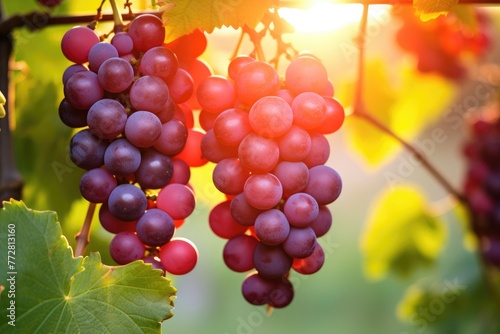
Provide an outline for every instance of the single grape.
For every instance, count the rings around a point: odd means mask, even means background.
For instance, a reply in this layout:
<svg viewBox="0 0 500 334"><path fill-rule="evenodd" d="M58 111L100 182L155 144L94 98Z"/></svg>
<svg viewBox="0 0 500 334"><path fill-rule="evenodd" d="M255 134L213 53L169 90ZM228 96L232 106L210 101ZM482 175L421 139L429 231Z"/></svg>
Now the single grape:
<svg viewBox="0 0 500 334"><path fill-rule="evenodd" d="M219 114L211 113L205 110L201 110L199 113L199 118L198 116L199 122L201 127L206 131L210 130L214 128L215 122L218 118ZM227 111L231 109L226 110Z"/></svg>
<svg viewBox="0 0 500 334"><path fill-rule="evenodd" d="M156 114L163 110L166 107L170 97L168 87L164 81L158 77L149 75L145 75L137 79L132 85L130 91L130 101L133 107L137 110L149 111Z"/></svg>
<svg viewBox="0 0 500 334"><path fill-rule="evenodd" d="M67 99L62 99L58 109L58 114L61 121L67 126L73 128L79 128L87 126L87 120L88 110L80 110L75 108L69 103Z"/></svg>
<svg viewBox="0 0 500 334"><path fill-rule="evenodd" d="M218 75L213 75L201 81L196 91L198 101L203 109L209 112L218 114L225 110L232 108L234 106L235 98L235 92L233 84L230 81L223 77Z"/></svg>
<svg viewBox="0 0 500 334"><path fill-rule="evenodd" d="M134 45L132 39L128 33L126 32L117 32L119 33L115 33L110 42L116 49L117 50L119 55L122 56L129 54L133 51Z"/></svg>
<svg viewBox="0 0 500 334"><path fill-rule="evenodd" d="M286 101L279 97L275 96L265 96L255 102L252 106L249 112L249 123L254 131L261 136L268 138L275 138L284 135L290 128L294 119L294 114L290 105Z"/></svg>
<svg viewBox="0 0 500 334"><path fill-rule="evenodd" d="M193 79L190 74L186 70L182 69L178 69L173 77L168 84L170 95L175 102L179 104L188 101L193 94L194 90L194 83Z"/></svg>
<svg viewBox="0 0 500 334"><path fill-rule="evenodd" d="M242 293L246 301L253 305L264 305L268 303L270 299L270 296L275 287L274 281L264 278L257 273L259 272L253 272L247 275L243 281L242 288Z"/></svg>
<svg viewBox="0 0 500 334"><path fill-rule="evenodd" d="M193 192L190 188L185 185L181 184L169 184L162 188L158 194L157 199L157 207L162 210L168 213L172 218L177 220L187 218L193 211L195 207L195 197Z"/></svg>
<svg viewBox="0 0 500 334"><path fill-rule="evenodd" d="M273 279L277 279L281 278L288 273L291 268L293 260L289 255L287 255L281 246L272 246L259 242L256 246L254 251L253 260L255 268L263 278Z"/></svg>
<svg viewBox="0 0 500 334"><path fill-rule="evenodd" d="M171 181L174 171L174 167L171 160L168 156L153 149L146 149L141 152L141 162L135 173L136 180L143 189L158 189L164 187Z"/></svg>
<svg viewBox="0 0 500 334"><path fill-rule="evenodd" d="M253 237L248 235L240 234L229 239L226 243L223 250L223 260L227 267L236 272L245 272L254 269L253 259L253 255L256 247L259 241Z"/></svg>
<svg viewBox="0 0 500 334"><path fill-rule="evenodd" d="M230 207L231 215L235 221L242 225L246 226L250 226L254 225L255 221L258 216L262 211L262 210L257 209L249 204L248 203L245 198L244 193L240 193L234 197L231 201Z"/></svg>
<svg viewBox="0 0 500 334"><path fill-rule="evenodd" d="M309 170L307 166L302 162L298 162L281 161L277 165L273 171L273 173L279 180L282 186L283 190L283 197L287 198L296 193L303 191L307 185L309 180Z"/></svg>
<svg viewBox="0 0 500 334"><path fill-rule="evenodd" d="M111 143L107 148L104 155L104 163L107 170L113 174L119 176L127 176L133 174L138 168L141 163L141 152L137 147L133 145L125 138L118 138Z"/></svg>
<svg viewBox="0 0 500 334"><path fill-rule="evenodd" d="M220 203L213 208L210 212L209 217L209 225L214 234L222 238L226 239L230 239L236 236L241 235L245 233L248 227L237 223L234 219L231 214L230 205L231 201L228 200Z"/></svg>
<svg viewBox="0 0 500 334"><path fill-rule="evenodd" d="M275 167L279 160L279 149L278 145L274 140L262 137L255 133L249 133L242 141L238 148L238 157L242 165L247 169L253 173L265 173L269 172Z"/></svg>
<svg viewBox="0 0 500 334"><path fill-rule="evenodd" d="M248 113L236 108L231 108L220 113L215 119L213 126L213 131L219 143L228 146L234 146L239 145L244 138L253 131L250 125ZM214 114L208 113L210 115Z"/></svg>
<svg viewBox="0 0 500 334"><path fill-rule="evenodd" d="M328 75L325 67L317 58L308 56L300 56L293 60L287 67L285 77L286 83L286 87L292 91L296 95L306 92L311 92L319 94L323 93L328 80Z"/></svg>
<svg viewBox="0 0 500 334"><path fill-rule="evenodd" d="M283 210L285 216L288 221L292 226L297 227L307 227L311 225L314 220L318 217L319 213L319 208L318 204L314 198L310 195L306 193L299 192L292 195L287 199L284 205Z"/></svg>
<svg viewBox="0 0 500 334"><path fill-rule="evenodd" d="M87 117L87 122L91 132L98 137L105 139L113 139L123 132L127 119L126 109L118 101L111 99L102 99L93 104L89 110Z"/></svg>
<svg viewBox="0 0 500 334"><path fill-rule="evenodd" d="M313 131L309 133L311 140L311 148L308 154L302 161L310 168L320 165L324 165L328 160L330 153L330 146L328 141L326 137L319 133Z"/></svg>
<svg viewBox="0 0 500 334"><path fill-rule="evenodd" d="M69 66L68 66L63 73L62 80L65 85L67 81L71 75L77 72L83 71L87 71L89 70L85 65L79 64L73 64Z"/></svg>
<svg viewBox="0 0 500 334"><path fill-rule="evenodd" d="M190 180L191 172L189 166L185 161L181 159L173 158L171 160L173 167L173 174L171 179L169 183L177 183L186 185L189 181Z"/></svg>
<svg viewBox="0 0 500 334"><path fill-rule="evenodd" d="M270 173L266 173L264 174L252 174L247 180L244 187L244 192L245 200L252 206L260 210L268 210L275 207L281 200L283 192L281 184L277 177Z"/></svg>
<svg viewBox="0 0 500 334"><path fill-rule="evenodd" d="M291 106L293 113L293 123L307 130L311 130L320 126L325 122L327 115L327 105L325 99L321 95L311 92L302 92L293 99Z"/></svg>
<svg viewBox="0 0 500 334"><path fill-rule="evenodd" d="M311 227L299 228L291 226L289 234L286 240L284 241L283 246L284 251L292 258L305 258L311 255L315 249L316 243L316 236L314 232Z"/></svg>
<svg viewBox="0 0 500 334"><path fill-rule="evenodd" d="M250 175L250 173L243 166L237 158L228 158L220 161L215 167L212 173L212 179L215 186L218 190L225 194L232 195L236 195L243 192L244 186L246 181Z"/></svg>
<svg viewBox="0 0 500 334"><path fill-rule="evenodd" d="M316 131L322 134L330 134L335 132L339 130L342 126L344 122L345 118L345 112L343 107L341 103L337 99L330 97L323 96L327 106L326 111L326 118L324 122L318 127L314 129Z"/></svg>
<svg viewBox="0 0 500 334"><path fill-rule="evenodd" d="M163 44L165 37L165 31L162 20L158 17L152 14L143 14L136 17L130 24L128 33L132 40L135 48L138 51L144 52L152 48Z"/></svg>
<svg viewBox="0 0 500 334"><path fill-rule="evenodd" d="M161 132L160 136L156 142L153 147L164 154L173 156L180 153L184 148L186 144L188 133L187 129L183 123L175 119L173 119L161 125Z"/></svg>
<svg viewBox="0 0 500 334"><path fill-rule="evenodd" d="M244 55L240 55L231 60L229 64L228 69L228 77L234 80L236 79L237 75L242 67L251 62L255 61L255 58L248 56Z"/></svg>
<svg viewBox="0 0 500 334"><path fill-rule="evenodd" d="M103 88L105 90L112 93L119 93L124 91L129 88L132 84L134 77L134 72L133 68L130 63L123 59L115 57L116 58L110 58L104 61L100 66L98 72L98 79L100 84Z"/></svg>
<svg viewBox="0 0 500 334"><path fill-rule="evenodd" d="M289 128L288 132L281 137L277 139L278 143L279 151L281 159L288 161L293 161L295 162L302 161L307 158L311 151L312 147L312 141L311 137L307 131L297 125L293 125Z"/></svg>
<svg viewBox="0 0 500 334"><path fill-rule="evenodd" d="M329 204L335 201L340 195L342 188L342 181L340 175L335 170L328 166L321 165L313 167L309 171L309 181L304 191L314 197L318 203L318 204L323 205Z"/></svg>
<svg viewBox="0 0 500 334"><path fill-rule="evenodd" d="M71 161L80 168L88 170L100 167L104 164L104 155L109 144L109 140L104 140L92 134L89 129L83 129L77 133L71 138L69 148L69 153Z"/></svg>
<svg viewBox="0 0 500 334"><path fill-rule="evenodd" d="M117 186L113 190L109 195L108 204L110 212L116 217L125 221L131 221L139 219L144 213L147 207L147 200L145 195L141 189L131 184L122 184Z"/></svg>
<svg viewBox="0 0 500 334"><path fill-rule="evenodd" d="M200 142L200 146L202 154L208 161L217 163L222 160L227 158L238 157L238 146L230 146L224 145L219 142L215 136L213 129L209 129L205 134Z"/></svg>
<svg viewBox="0 0 500 334"><path fill-rule="evenodd" d="M130 142L137 147L144 148L152 146L158 141L161 135L162 127L162 123L156 115L147 111L136 111L129 116L126 122L124 130L125 135Z"/></svg>
<svg viewBox="0 0 500 334"><path fill-rule="evenodd" d="M116 179L107 171L101 168L97 168L86 171L81 178L80 183L80 191L83 197L88 201L92 203L102 203L107 201L111 193L117 185Z"/></svg>
<svg viewBox="0 0 500 334"><path fill-rule="evenodd" d="M309 275L315 273L321 269L324 263L325 258L325 254L323 249L321 245L316 242L313 253L307 257L303 258L297 258L293 260L292 268L297 272L305 275Z"/></svg>
<svg viewBox="0 0 500 334"><path fill-rule="evenodd" d="M166 272L175 275L183 275L193 270L196 265L198 258L198 251L193 243L187 239L178 237L176 238L172 238L168 243L161 247L158 257L159 257Z"/></svg>
<svg viewBox="0 0 500 334"><path fill-rule="evenodd" d="M319 211L318 216L310 225L310 226L313 230L315 233L317 238L318 238L324 235L330 230L332 223L332 215L330 209L326 206L319 206Z"/></svg>
<svg viewBox="0 0 500 334"><path fill-rule="evenodd" d="M112 215L106 202L104 202L101 206L99 210L99 220L103 228L107 231L111 233L116 234L124 231L135 232L136 230L136 225L137 221L124 221L119 219Z"/></svg>
<svg viewBox="0 0 500 334"><path fill-rule="evenodd" d="M148 210L138 219L136 227L138 238L146 245L155 247L162 246L169 242L173 236L175 231L175 227L173 219L165 212L159 209L152 208Z"/></svg>
<svg viewBox="0 0 500 334"><path fill-rule="evenodd" d="M165 83L169 83L174 77L178 69L178 63L176 55L170 50L162 46L158 46L152 48L145 52L141 59L140 66L140 70L143 75L149 75L161 78Z"/></svg>
<svg viewBox="0 0 500 334"><path fill-rule="evenodd" d="M119 233L114 236L110 243L110 254L114 261L119 264L123 265L141 259L144 255L145 247L134 232L125 231Z"/></svg>
<svg viewBox="0 0 500 334"><path fill-rule="evenodd" d="M235 88L238 98L244 103L250 107L254 102L263 97L273 95L277 92L280 87L279 76L277 72L270 64L260 61L253 61L241 67L235 79Z"/></svg>
<svg viewBox="0 0 500 334"><path fill-rule="evenodd" d="M282 211L275 209L271 209L263 212L258 215L255 221L254 228L256 234L260 242L264 243L268 245L278 245L284 242L288 236L290 229L290 224L285 216Z"/></svg>
<svg viewBox="0 0 500 334"><path fill-rule="evenodd" d="M67 59L75 63L82 64L88 62L88 55L90 50L95 44L99 43L99 38L95 32L89 28L84 26L77 26L68 30L63 36L61 40L61 48L62 52Z"/></svg>
<svg viewBox="0 0 500 334"><path fill-rule="evenodd" d="M79 71L70 76L64 86L64 95L67 100L74 108L82 110L87 110L95 103L102 99L104 95L104 91L100 85L97 75L93 72L89 71Z"/></svg>
<svg viewBox="0 0 500 334"><path fill-rule="evenodd" d="M286 278L281 279L276 281L273 291L271 292L269 302L268 301L269 306L276 308L281 308L285 307L289 305L293 299L294 295L294 291L292 283Z"/></svg>

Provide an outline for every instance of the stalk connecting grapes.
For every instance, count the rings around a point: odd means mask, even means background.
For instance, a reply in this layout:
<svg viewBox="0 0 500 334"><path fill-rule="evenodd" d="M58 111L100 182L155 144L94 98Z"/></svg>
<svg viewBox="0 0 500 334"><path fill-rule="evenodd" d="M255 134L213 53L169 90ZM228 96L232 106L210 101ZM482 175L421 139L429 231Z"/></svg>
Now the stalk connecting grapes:
<svg viewBox="0 0 500 334"><path fill-rule="evenodd" d="M209 216L210 227L217 236L227 239L223 252L223 258L226 265L235 272L247 272L253 270L243 281L242 294L249 303L281 308L290 304L295 293L289 278L291 269L305 275L316 273L324 263L325 253L318 239L331 229L332 216L328 205L335 201L341 193L342 184L339 174L332 168L325 165L329 157L330 147L325 135L336 132L344 122L344 108L333 96L333 87L328 78L326 69L318 59L310 55L300 55L287 66L284 82L280 81L277 71L267 63L248 56L237 56L228 66L228 77L210 76L201 82L197 91L197 98L202 108L200 122L206 131L201 143L203 155L210 161L216 163L213 173L213 181L217 189L226 195L228 200L215 206Z"/></svg>
<svg viewBox="0 0 500 334"><path fill-rule="evenodd" d="M116 33L103 42L94 31L84 26L75 27L66 32L61 43L63 54L75 64L68 67L63 76L65 97L59 106L59 115L64 124L80 130L71 138L69 154L71 159L78 167L86 170L81 179L80 188L82 196L91 203L102 203L99 210L99 218L103 228L115 235L110 244L110 254L119 265L141 259L171 274L180 275L187 273L194 268L198 257L197 249L191 241L175 236L176 230L195 209L195 195L189 184L191 166L203 164L189 150L193 116L188 101L194 92L194 80L188 71L179 67L179 60L175 53L164 44L165 30L162 21L156 15L144 14L136 17L125 31ZM184 58L184 63L192 65L201 50Z"/></svg>
<svg viewBox="0 0 500 334"><path fill-rule="evenodd" d="M472 137L465 146L464 153L468 160L468 166L464 188L464 192L467 196L471 211L471 218L473 231L478 237L482 247L480 251L483 257L489 264L500 267L500 131L499 106L495 104L484 108L482 115L471 120Z"/></svg>

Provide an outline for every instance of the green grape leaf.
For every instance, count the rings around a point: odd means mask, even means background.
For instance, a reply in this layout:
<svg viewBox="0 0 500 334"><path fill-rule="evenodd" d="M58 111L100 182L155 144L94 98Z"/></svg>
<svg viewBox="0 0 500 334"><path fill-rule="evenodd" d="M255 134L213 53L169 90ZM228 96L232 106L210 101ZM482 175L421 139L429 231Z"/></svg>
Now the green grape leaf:
<svg viewBox="0 0 500 334"><path fill-rule="evenodd" d="M61 233L61 228L55 212L30 210L21 201L4 202L4 207L0 211L0 246L4 255L0 259L0 310L0 332L5 333L14 328L20 333L118 333L122 332L161 333L161 321L172 316L173 299L176 290L171 285L170 280L161 276L161 271L154 270L140 260L127 265L114 267L102 265L99 253L93 253L87 257L74 257L66 239Z"/></svg>
<svg viewBox="0 0 500 334"><path fill-rule="evenodd" d="M413 0L413 6L416 12L420 17L422 21L427 21L435 18L441 15L446 15L458 2L458 0Z"/></svg>
<svg viewBox="0 0 500 334"><path fill-rule="evenodd" d="M379 59L367 61L363 91L363 97L367 111L397 134L410 141L416 137L421 131L434 122L446 112L448 106L455 97L457 89L454 83L438 75L428 74L423 75L411 66L403 63L398 70L398 81L391 80L389 71L386 67L386 61ZM347 118L345 125L348 144L352 147L353 151L359 153L369 167L376 167L387 162L397 154L402 147L399 143L363 119L353 116ZM356 82L350 79L340 84L337 97L343 103L346 108L352 108L353 98Z"/></svg>
<svg viewBox="0 0 500 334"><path fill-rule="evenodd" d="M447 235L447 230L443 221L434 214L426 205L424 194L417 188L407 185L402 185L388 190L380 196L369 214L365 230L362 236L361 245L365 271L368 277L376 279L382 277L389 271L404 277L409 276L417 267L431 265L442 249Z"/></svg>
<svg viewBox="0 0 500 334"><path fill-rule="evenodd" d="M273 6L275 0L215 0L207 2L186 0L172 1L162 1L161 10L165 10L162 17L166 28L166 42L169 42L179 37L189 33L196 29L200 29L210 33L216 28L220 28L224 26L231 27L236 29L247 25L252 28L256 26L269 8Z"/></svg>

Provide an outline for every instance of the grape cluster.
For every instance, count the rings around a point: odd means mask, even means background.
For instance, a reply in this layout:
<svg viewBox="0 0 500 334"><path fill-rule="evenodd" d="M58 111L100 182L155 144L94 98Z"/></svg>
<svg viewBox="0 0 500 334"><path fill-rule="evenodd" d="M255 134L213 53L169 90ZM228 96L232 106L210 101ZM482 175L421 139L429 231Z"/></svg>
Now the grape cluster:
<svg viewBox="0 0 500 334"><path fill-rule="evenodd" d="M162 21L156 16L144 13L131 21L126 31L118 32L102 42L94 31L84 26L77 26L67 31L61 41L62 51L66 58L74 63L66 69L63 75L64 89L64 99L60 102L59 113L62 123L80 130L71 138L69 152L71 160L79 167L86 170L80 180L80 190L83 197L91 203L102 203L99 210L99 219L104 229L115 234L110 244L110 254L119 265L141 259L166 272L179 275L187 273L194 268L198 257L197 249L191 241L173 235L195 208L195 195L189 184L191 166L200 164L200 157L194 156L189 147L198 144L190 139L193 123L192 111L187 102L194 92L194 81L189 72L180 68L177 55L164 44L165 32Z"/></svg>
<svg viewBox="0 0 500 334"><path fill-rule="evenodd" d="M500 267L500 131L499 106L486 108L493 113L487 113L483 116L475 118L471 121L472 137L465 145L464 153L468 161L468 166L464 186L464 192L467 197L472 216L472 225L474 232L481 241L483 259L495 266Z"/></svg>
<svg viewBox="0 0 500 334"><path fill-rule="evenodd" d="M484 55L490 46L490 38L487 32L489 24L488 18L481 12L475 12L478 23L477 32L467 27L454 15L441 16L435 19L425 22L415 15L412 8L398 8L395 16L399 18L402 23L395 36L397 44L405 51L414 54L417 59L417 69L423 73L436 73L453 80L461 80L466 74L466 68L464 60L467 56L480 57Z"/></svg>
<svg viewBox="0 0 500 334"><path fill-rule="evenodd" d="M311 55L304 54L291 61L286 70L285 80L281 80L276 70L269 64L245 55L238 56L231 61L228 68L228 77L214 75L202 80L196 92L201 107L200 122L206 132L201 142L202 152L209 161L216 163L212 176L215 187L227 196L227 200L215 206L209 216L210 227L216 235L227 240L223 250L223 259L228 268L236 272L252 271L243 281L242 294L249 303L256 305L268 305L277 308L286 307L292 300L295 292L289 279L290 269L302 274L316 273L323 265L325 253L317 239L325 234L331 227L332 215L327 205L335 201L341 193L341 178L335 170L325 165L330 153L329 143L325 136L338 130L344 122L344 108L333 96L333 89L324 66L318 59Z"/></svg>

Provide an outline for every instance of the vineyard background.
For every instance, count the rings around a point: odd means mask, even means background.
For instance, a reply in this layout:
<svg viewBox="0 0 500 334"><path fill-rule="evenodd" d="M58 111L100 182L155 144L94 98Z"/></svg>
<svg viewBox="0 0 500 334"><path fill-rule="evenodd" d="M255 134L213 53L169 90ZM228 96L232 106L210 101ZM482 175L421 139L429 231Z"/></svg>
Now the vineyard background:
<svg viewBox="0 0 500 334"><path fill-rule="evenodd" d="M479 333L480 311L471 301L479 303L486 293L476 286L482 279L475 253L468 251L460 218L449 200L449 195L405 150L393 149L381 163L371 164L355 150L349 137L349 119L343 129L328 137L332 148L328 165L334 167L343 178L342 196L332 205L333 227L323 240L327 260L321 271L311 277L294 275L292 280L296 290L294 302L284 310L275 310L269 318L264 309L249 305L242 300L240 289L242 275L229 271L222 261L221 252L225 241L213 235L208 225L208 215L211 208L223 198L210 182L211 165L193 169L192 174L197 196L197 207L177 235L189 237L197 246L201 256L197 267L187 275L173 278L174 285L178 289L173 318L162 324L165 333L281 333L286 328L288 333L392 333L396 334L431 333ZM60 122L57 113L58 104L63 96L61 74L69 64L60 51L60 39L69 26L50 26L33 32L25 28L14 31L15 57L11 81L15 84L14 140L17 165L25 180L24 199L28 207L39 210L57 210L65 234L71 245L75 245L74 235L78 232L87 208L87 203L79 198L78 181L82 171L71 165L67 151L71 131ZM361 237L375 200L387 187L391 187L390 175L398 175L398 181L416 186L423 190L432 205L438 209L448 229L443 251L431 269L420 269L405 279L389 275L380 280L369 280L363 267L364 258L360 249ZM457 188L461 187L466 163L461 154L461 146L467 135L465 123L452 122L450 117L468 96L475 96L482 79L495 74L480 66L493 62L500 63L499 30L500 8L488 7L496 33L492 35L492 47L481 63L472 65L469 80L453 86L447 106L413 141L417 143L430 143L426 156ZM361 9L357 18L331 32L296 32L285 36L296 49L310 51L324 62L339 98L350 94L347 83L355 79L357 53L353 39L357 33ZM400 84L401 66L411 66L411 60L394 44L394 35L399 23L390 19L385 10L373 5L370 9L369 33L366 41L367 63L386 68L395 87ZM212 66L216 74L226 74L227 65L239 37L239 32L229 29L221 29L208 36L208 47L202 58ZM447 298L429 295L427 300L413 309L413 320L405 323L398 319L397 308L409 287L422 280L436 286L439 293L451 291ZM107 247L112 236L100 228L96 218L87 252L100 251L104 263L112 264ZM53 14L94 14L96 5L89 2L64 1ZM3 1L7 15L40 8L33 1ZM272 40L265 40L263 48L271 53L274 47ZM103 32L112 29L108 23L100 23L98 29ZM435 129L444 131L439 141L435 141ZM242 53L252 51L249 43L243 46ZM137 8L147 8L147 1L138 2ZM435 96L415 96L424 99L440 98ZM431 118L422 111L422 118Z"/></svg>

